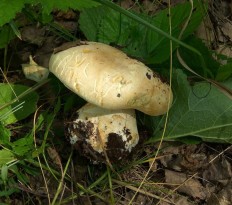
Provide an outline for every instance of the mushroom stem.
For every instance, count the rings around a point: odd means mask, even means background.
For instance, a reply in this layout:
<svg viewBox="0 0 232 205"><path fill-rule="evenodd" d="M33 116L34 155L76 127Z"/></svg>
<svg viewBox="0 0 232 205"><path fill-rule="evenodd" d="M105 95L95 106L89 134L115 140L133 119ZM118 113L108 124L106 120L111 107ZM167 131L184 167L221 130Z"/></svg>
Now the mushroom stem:
<svg viewBox="0 0 232 205"><path fill-rule="evenodd" d="M104 159L104 151L106 152L108 157L110 161L116 161L120 160L130 154L132 150L137 144L139 140L139 136L137 128L135 112L133 109L119 110L111 110L105 109L89 103L88 103L80 109L75 113L67 127L68 134L71 144L74 144L75 147L85 149L83 154L93 159L93 157L99 156Z"/></svg>

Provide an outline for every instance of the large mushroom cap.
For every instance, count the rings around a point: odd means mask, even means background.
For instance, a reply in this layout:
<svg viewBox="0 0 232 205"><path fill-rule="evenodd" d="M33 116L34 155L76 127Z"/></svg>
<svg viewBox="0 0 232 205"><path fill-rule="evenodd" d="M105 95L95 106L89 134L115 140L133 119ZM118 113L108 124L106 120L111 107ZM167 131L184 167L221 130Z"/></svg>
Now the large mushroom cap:
<svg viewBox="0 0 232 205"><path fill-rule="evenodd" d="M84 155L96 161L104 161L105 157L105 152L111 161L117 161L121 160L130 154L137 144L139 140L139 136L136 123L135 111L133 109L117 110L107 110L96 106L92 104L88 103L76 112L72 118L70 122L67 123L67 136L72 144Z"/></svg>
<svg viewBox="0 0 232 205"><path fill-rule="evenodd" d="M94 42L86 42L85 44L67 49L52 55L50 59L49 66L50 71L55 75L71 90L89 102L98 106L109 109L128 109L132 108L153 116L164 114L168 109L171 102L169 104L169 98L172 102L172 92L168 84L162 82L160 78L157 77L153 71L137 60L129 58L125 53L115 48L105 44Z"/></svg>

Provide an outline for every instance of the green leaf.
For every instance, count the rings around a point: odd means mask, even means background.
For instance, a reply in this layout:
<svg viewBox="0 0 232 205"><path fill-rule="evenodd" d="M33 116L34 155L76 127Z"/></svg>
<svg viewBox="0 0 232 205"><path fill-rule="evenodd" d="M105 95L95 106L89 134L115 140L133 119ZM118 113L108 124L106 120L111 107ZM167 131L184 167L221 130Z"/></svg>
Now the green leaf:
<svg viewBox="0 0 232 205"><path fill-rule="evenodd" d="M161 63L169 58L170 50L170 42L163 36L154 33L153 31L149 30L150 35L146 42L148 47L150 51L148 56L146 60L149 63ZM172 37L178 38L182 28L183 27L180 26L184 24L189 14L191 9L190 4L187 2L183 4L179 4L176 6L171 8L171 19ZM183 35L182 40L186 38L194 32L198 27L203 19L204 15L200 9L201 5L195 1L194 8L195 6L195 11L191 17L191 19ZM152 19L152 23L157 26L165 32L169 33L169 26L168 9L165 9L158 14ZM179 46L173 42L172 50L174 51Z"/></svg>
<svg viewBox="0 0 232 205"><path fill-rule="evenodd" d="M217 81L223 81L227 79L232 76L232 62L230 62L224 65L221 65L218 70L218 72L216 78Z"/></svg>
<svg viewBox="0 0 232 205"><path fill-rule="evenodd" d="M14 18L17 13L21 11L24 6L25 3L29 1L25 0L23 0L11 1L9 3L9 0L1 0L0 3L1 12L0 13L0 27L7 23Z"/></svg>
<svg viewBox="0 0 232 205"><path fill-rule="evenodd" d="M29 89L29 87L21 85L15 85L11 84L11 88L9 84L5 84L1 83L0 86L0 121L4 123L5 124L10 124L26 118L28 116L35 111L36 107L36 104L38 100L38 94L35 92L31 92L27 95L19 100L8 106L2 109L3 106L8 103L15 99L15 94L18 96L24 92ZM13 88L14 92L12 90Z"/></svg>
<svg viewBox="0 0 232 205"><path fill-rule="evenodd" d="M9 25L5 25L1 27L0 30L0 48L4 48L10 41L11 40L15 37L15 35L12 29Z"/></svg>
<svg viewBox="0 0 232 205"><path fill-rule="evenodd" d="M21 40L22 40L22 37L18 27L14 21L10 21L12 22L9 22L9 24L12 29L14 34Z"/></svg>
<svg viewBox="0 0 232 205"><path fill-rule="evenodd" d="M10 140L11 133L10 130L9 130L6 128L0 123L0 144L8 144Z"/></svg>
<svg viewBox="0 0 232 205"><path fill-rule="evenodd" d="M202 139L198 137L192 136L184 136L186 137L181 137L177 139L178 141L186 144L198 144L202 143Z"/></svg>
<svg viewBox="0 0 232 205"><path fill-rule="evenodd" d="M99 4L91 0L71 0L67 1L61 0L48 0L50 1L45 0L41 0L39 1L43 7L43 11L48 14L54 9L67 10L70 8L73 9L81 10L85 8L90 8L99 5Z"/></svg>
<svg viewBox="0 0 232 205"><path fill-rule="evenodd" d="M0 197L5 197L9 196L14 193L17 192L19 192L19 189L15 188L11 188L3 191L0 191ZM5 205L5 203L1 204L0 205Z"/></svg>
<svg viewBox="0 0 232 205"><path fill-rule="evenodd" d="M15 154L21 156L25 155L29 152L34 148L33 141L33 135L30 135L26 136L12 143L12 150L14 153Z"/></svg>
<svg viewBox="0 0 232 205"><path fill-rule="evenodd" d="M165 37L138 23L130 18L119 13L107 7L100 6L96 8L86 9L81 12L79 21L80 27L89 41L98 41L109 44L112 43L121 46L126 53L135 57L143 59L148 63L160 63L168 59L170 54L169 49L169 40ZM172 36L177 38L181 30L181 24L183 24L187 17L190 10L190 3L185 3L171 8L172 18ZM169 33L169 22L168 11L167 9L160 12L155 17L148 16L144 14L136 14L140 17L163 31ZM195 12L190 23L185 32L184 37L186 37L192 33L200 23L203 17L202 12ZM174 44L173 49L177 48L177 44Z"/></svg>
<svg viewBox="0 0 232 205"><path fill-rule="evenodd" d="M197 49L203 56L205 60L207 66L214 75L215 77L216 75L216 74L220 65L213 57L212 52L210 52L209 47L208 49L204 43L203 43L201 39L199 39L194 36L191 36L185 40L186 43L191 46ZM181 56L183 60L187 63L189 67L199 74L205 77L207 77L207 76L204 69L202 67L198 60L199 58L196 54L182 47L179 50Z"/></svg>
<svg viewBox="0 0 232 205"><path fill-rule="evenodd" d="M78 104L79 98L75 95L77 94L73 94L69 96L68 96L64 104L64 114L65 114L73 110L74 107L78 107L76 105ZM80 101L82 101L81 98Z"/></svg>
<svg viewBox="0 0 232 205"><path fill-rule="evenodd" d="M195 84L192 88L188 83L186 75L182 71L178 70L174 73L173 84L173 88L175 99L174 103L171 108L169 114L169 118L165 135L165 140L176 139L182 137L189 136L189 137L193 136L200 137L203 141L220 142L227 142L232 143L232 106L231 99L226 96L216 88L205 82ZM157 127L154 131L154 137L150 141L154 141L159 139L162 135L164 123L164 118L163 116L159 123L157 122L157 118L153 117L152 120L156 123ZM225 83L225 85L232 89L232 78Z"/></svg>
<svg viewBox="0 0 232 205"><path fill-rule="evenodd" d="M23 171L22 173L22 169L25 167L21 166L17 166L19 165L18 164L10 166L10 168L9 168L11 172L12 172L16 175L18 180L23 183L26 184L29 182L28 175L26 175ZM22 164L22 161L19 163Z"/></svg>
<svg viewBox="0 0 232 205"><path fill-rule="evenodd" d="M0 3L1 12L0 13L0 27L14 19L17 13L21 11L24 8L25 4L33 4L35 5L39 3L42 5L43 11L44 12L48 14L54 9L66 10L70 8L80 10L84 8L88 8L99 5L99 4L91 0L71 0L67 1L61 0L51 0L47 1L43 0L20 0L10 1L10 3L9 4L9 0L1 0Z"/></svg>
<svg viewBox="0 0 232 205"><path fill-rule="evenodd" d="M43 123L44 125L44 121L43 114L45 113L41 113L38 117L33 129L25 136L24 137L17 140L10 144L12 152L19 157L25 156L26 155L30 155L27 157L36 157L34 156L33 156L33 152L36 152L38 149L35 150L34 141L34 128L36 133L37 132L42 129Z"/></svg>
<svg viewBox="0 0 232 205"><path fill-rule="evenodd" d="M4 164L12 162L16 160L16 158L15 158L13 153L10 151L5 149L1 149L3 150L0 150L0 166L4 165Z"/></svg>
<svg viewBox="0 0 232 205"><path fill-rule="evenodd" d="M4 184L6 184L8 177L8 167L5 163L3 166L2 164L1 171L1 179L2 179Z"/></svg>
<svg viewBox="0 0 232 205"><path fill-rule="evenodd" d="M85 35L88 40L91 41L98 41L98 34L100 26L101 21L104 17L106 15L106 11L110 12L111 10L106 8L102 6L100 6L96 8L85 9L81 12L79 20L80 28Z"/></svg>

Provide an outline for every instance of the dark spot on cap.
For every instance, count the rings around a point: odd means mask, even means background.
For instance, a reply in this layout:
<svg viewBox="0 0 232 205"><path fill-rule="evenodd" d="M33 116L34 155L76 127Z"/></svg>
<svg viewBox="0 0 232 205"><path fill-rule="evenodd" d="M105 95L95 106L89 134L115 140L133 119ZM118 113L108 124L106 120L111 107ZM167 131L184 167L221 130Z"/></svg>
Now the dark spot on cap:
<svg viewBox="0 0 232 205"><path fill-rule="evenodd" d="M118 92L117 97L121 97L121 94L119 93Z"/></svg>
<svg viewBox="0 0 232 205"><path fill-rule="evenodd" d="M150 81L151 77L151 76L147 71L146 76Z"/></svg>

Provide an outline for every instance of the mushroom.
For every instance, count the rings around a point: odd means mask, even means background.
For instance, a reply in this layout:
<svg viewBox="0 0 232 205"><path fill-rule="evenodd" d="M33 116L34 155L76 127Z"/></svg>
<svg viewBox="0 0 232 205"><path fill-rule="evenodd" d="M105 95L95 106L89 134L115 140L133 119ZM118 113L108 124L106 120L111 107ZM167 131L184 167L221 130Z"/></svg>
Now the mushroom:
<svg viewBox="0 0 232 205"><path fill-rule="evenodd" d="M125 53L115 48L105 44L94 42L86 42L85 44L67 49L63 51L53 54L50 59L49 66L50 71L58 78L71 90L87 101L100 107L108 109L136 109L146 114L154 116L165 114L168 109L170 99L172 102L172 92L168 84L162 82L160 78L150 69L142 63L134 59L129 58Z"/></svg>
<svg viewBox="0 0 232 205"><path fill-rule="evenodd" d="M96 156L104 157L106 153L110 160L119 160L130 153L136 146L139 140L138 130L137 130L135 113L134 108L146 114L154 116L161 115L167 112L172 102L172 92L168 84L164 83L153 71L137 60L129 58L125 53L111 46L95 42L83 42L78 46L72 47L54 54L50 57L49 68L52 73L63 82L66 87L83 98L89 103L76 112L70 123L67 123L67 130L69 137L71 143L75 144L78 149L84 150L84 154L92 159Z"/></svg>
<svg viewBox="0 0 232 205"><path fill-rule="evenodd" d="M29 59L30 60L29 64L22 64L22 69L24 74L26 78L32 80L36 82L40 82L48 77L49 73L48 69L44 67L38 65L33 59L31 55L30 54Z"/></svg>

